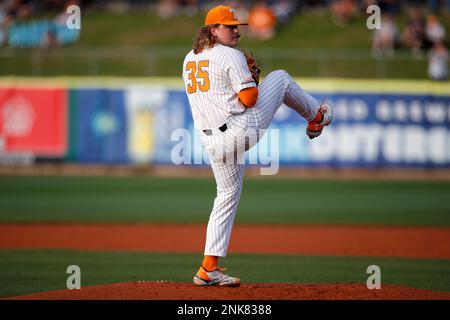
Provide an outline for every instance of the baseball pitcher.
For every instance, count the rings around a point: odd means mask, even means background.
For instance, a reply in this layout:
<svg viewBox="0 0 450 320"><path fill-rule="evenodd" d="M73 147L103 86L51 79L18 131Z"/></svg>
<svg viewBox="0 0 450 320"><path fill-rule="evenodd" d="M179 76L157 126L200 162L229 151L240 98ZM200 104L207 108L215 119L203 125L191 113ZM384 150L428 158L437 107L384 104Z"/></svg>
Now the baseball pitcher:
<svg viewBox="0 0 450 320"><path fill-rule="evenodd" d="M311 139L321 135L324 126L331 124L333 116L331 105L319 102L300 87L285 70L278 70L270 73L260 85L259 80L260 69L254 57L243 50L236 49L240 38L239 26L248 24L239 20L234 9L227 6L216 6L207 13L204 26L200 29L191 51L186 55L183 65L183 78L192 113L195 127L198 132L211 164L217 186L217 193L207 227L206 240L203 262L193 280L196 285L240 286L241 280L225 274L224 269L218 266L219 257L226 256L236 212L241 194L244 171L244 160L245 152L258 143L271 122L275 113L283 103L294 110L308 122L306 133Z"/></svg>

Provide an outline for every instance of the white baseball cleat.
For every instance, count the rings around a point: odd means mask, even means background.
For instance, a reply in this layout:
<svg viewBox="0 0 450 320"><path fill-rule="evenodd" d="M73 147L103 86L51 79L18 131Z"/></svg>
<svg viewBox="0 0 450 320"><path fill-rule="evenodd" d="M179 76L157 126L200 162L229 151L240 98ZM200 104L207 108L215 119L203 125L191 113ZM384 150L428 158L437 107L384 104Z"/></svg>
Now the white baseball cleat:
<svg viewBox="0 0 450 320"><path fill-rule="evenodd" d="M333 109L331 105L330 104L322 103L322 105L320 106L316 116L313 120L308 123L306 131L307 136L311 139L317 137L322 133L323 127L328 125L332 122L333 118Z"/></svg>
<svg viewBox="0 0 450 320"><path fill-rule="evenodd" d="M219 286L238 287L241 283L240 278L232 277L221 272L227 270L224 268L219 268L209 272L207 271L201 266L196 274L193 279L194 284L198 286Z"/></svg>

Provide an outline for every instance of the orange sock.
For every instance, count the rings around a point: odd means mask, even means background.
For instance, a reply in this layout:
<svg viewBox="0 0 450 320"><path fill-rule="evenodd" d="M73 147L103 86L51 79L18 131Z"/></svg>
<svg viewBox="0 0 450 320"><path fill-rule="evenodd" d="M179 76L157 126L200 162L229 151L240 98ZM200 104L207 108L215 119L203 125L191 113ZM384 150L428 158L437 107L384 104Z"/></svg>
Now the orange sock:
<svg viewBox="0 0 450 320"><path fill-rule="evenodd" d="M202 267L207 271L212 271L218 268L218 263L219 257L217 256L209 256L205 255L202 263Z"/></svg>
<svg viewBox="0 0 450 320"><path fill-rule="evenodd" d="M323 118L323 114L319 111L318 111L315 118L311 121L317 123L318 123L322 122Z"/></svg>

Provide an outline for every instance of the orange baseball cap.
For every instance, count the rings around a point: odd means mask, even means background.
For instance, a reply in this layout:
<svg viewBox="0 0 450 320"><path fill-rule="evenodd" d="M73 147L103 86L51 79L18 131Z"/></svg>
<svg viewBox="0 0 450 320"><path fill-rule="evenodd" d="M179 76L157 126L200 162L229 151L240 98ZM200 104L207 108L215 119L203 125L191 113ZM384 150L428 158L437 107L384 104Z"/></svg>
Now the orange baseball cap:
<svg viewBox="0 0 450 320"><path fill-rule="evenodd" d="M209 10L206 16L205 21L205 26L214 24L231 25L247 25L249 24L238 20L236 10L228 6L219 5Z"/></svg>

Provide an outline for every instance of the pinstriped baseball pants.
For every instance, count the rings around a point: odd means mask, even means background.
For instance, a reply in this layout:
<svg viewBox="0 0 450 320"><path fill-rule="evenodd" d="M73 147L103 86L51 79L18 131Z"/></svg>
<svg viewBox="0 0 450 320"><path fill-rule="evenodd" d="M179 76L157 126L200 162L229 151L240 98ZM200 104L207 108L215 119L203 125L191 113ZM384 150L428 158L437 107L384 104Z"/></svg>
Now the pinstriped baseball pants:
<svg viewBox="0 0 450 320"><path fill-rule="evenodd" d="M320 106L318 101L307 93L283 70L278 70L269 74L260 85L258 99L254 107L247 109L244 113L231 116L227 122L228 129L224 132L207 136L200 130L200 136L206 151L209 156L217 187L217 195L214 201L214 205L208 222L204 254L213 256L226 257L234 221L243 186L244 164L245 152L257 144L270 124L276 111L283 103L293 109L309 122L314 118Z"/></svg>

